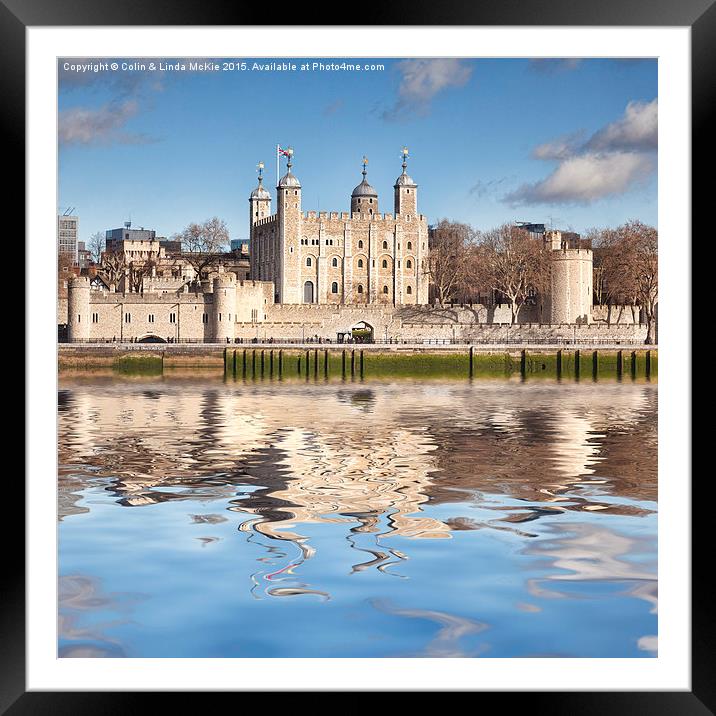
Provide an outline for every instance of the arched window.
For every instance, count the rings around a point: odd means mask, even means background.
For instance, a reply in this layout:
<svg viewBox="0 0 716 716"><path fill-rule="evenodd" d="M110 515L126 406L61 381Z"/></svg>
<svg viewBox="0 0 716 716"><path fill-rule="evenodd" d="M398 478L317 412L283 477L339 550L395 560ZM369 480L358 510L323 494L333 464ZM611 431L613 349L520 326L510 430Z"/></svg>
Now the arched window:
<svg viewBox="0 0 716 716"><path fill-rule="evenodd" d="M382 268L388 268L388 263L386 259L383 259L382 264Z"/></svg>
<svg viewBox="0 0 716 716"><path fill-rule="evenodd" d="M312 261L311 257L307 257L306 262L306 266L310 267L312 265Z"/></svg>
<svg viewBox="0 0 716 716"><path fill-rule="evenodd" d="M333 294L337 294L338 292L338 283L336 282L332 282L331 287L331 293Z"/></svg>
<svg viewBox="0 0 716 716"><path fill-rule="evenodd" d="M407 294L410 295L412 294L412 287L409 285L408 284L406 291Z"/></svg>
<svg viewBox="0 0 716 716"><path fill-rule="evenodd" d="M384 285L383 288L383 294L388 294L389 290L387 285Z"/></svg>
<svg viewBox="0 0 716 716"><path fill-rule="evenodd" d="M409 259L407 259L406 262L406 268L410 269L411 267L412 269L412 261Z"/></svg>
<svg viewBox="0 0 716 716"><path fill-rule="evenodd" d="M360 240L358 242L358 248L361 249L363 248L363 242L364 241Z"/></svg>
<svg viewBox="0 0 716 716"><path fill-rule="evenodd" d="M382 249L388 249L388 245L387 241L383 241L382 247L384 248Z"/></svg>
<svg viewBox="0 0 716 716"><path fill-rule="evenodd" d="M360 283L357 288L358 295L363 293L363 287Z"/></svg>
<svg viewBox="0 0 716 716"><path fill-rule="evenodd" d="M360 259L358 261L358 268L363 268L363 261L364 260Z"/></svg>
<svg viewBox="0 0 716 716"><path fill-rule="evenodd" d="M408 241L407 244L407 249L410 250L412 249L412 242Z"/></svg>
<svg viewBox="0 0 716 716"><path fill-rule="evenodd" d="M332 260L332 265L333 267L337 267L338 265L338 260L335 256Z"/></svg>

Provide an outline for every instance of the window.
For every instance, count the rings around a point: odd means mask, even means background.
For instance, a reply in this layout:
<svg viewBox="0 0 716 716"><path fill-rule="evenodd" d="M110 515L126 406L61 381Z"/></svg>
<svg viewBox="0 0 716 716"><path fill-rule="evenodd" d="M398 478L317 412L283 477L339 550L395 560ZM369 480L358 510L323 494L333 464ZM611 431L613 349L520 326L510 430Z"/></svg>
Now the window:
<svg viewBox="0 0 716 716"><path fill-rule="evenodd" d="M131 323L131 314L129 313L125 313L125 323Z"/></svg>
<svg viewBox="0 0 716 716"><path fill-rule="evenodd" d="M308 257L306 260L306 266L310 267L311 265L312 267L312 261L311 257Z"/></svg>
<svg viewBox="0 0 716 716"><path fill-rule="evenodd" d="M207 313L203 313L202 316L202 322L205 324L209 323L208 322L208 315Z"/></svg>
<svg viewBox="0 0 716 716"><path fill-rule="evenodd" d="M358 261L358 268L363 268L363 261L364 260L360 259Z"/></svg>
<svg viewBox="0 0 716 716"><path fill-rule="evenodd" d="M94 323L98 323L99 321L99 317L98 313L93 313L92 316L92 322Z"/></svg>
<svg viewBox="0 0 716 716"><path fill-rule="evenodd" d="M382 264L382 268L388 268L388 263L386 259L383 259Z"/></svg>
<svg viewBox="0 0 716 716"><path fill-rule="evenodd" d="M388 294L389 290L387 285L384 285L383 288L383 294Z"/></svg>
<svg viewBox="0 0 716 716"><path fill-rule="evenodd" d="M382 245L383 249L388 249L388 245L387 241L383 241Z"/></svg>
<svg viewBox="0 0 716 716"><path fill-rule="evenodd" d="M408 269L412 268L412 261L409 259L407 259L406 262L406 268Z"/></svg>
<svg viewBox="0 0 716 716"><path fill-rule="evenodd" d="M363 293L363 287L360 283L357 288L358 295Z"/></svg>
<svg viewBox="0 0 716 716"><path fill-rule="evenodd" d="M363 242L364 241L360 240L358 242L358 248L361 249L363 248Z"/></svg>
<svg viewBox="0 0 716 716"><path fill-rule="evenodd" d="M408 250L412 250L412 242L408 241L407 244L407 248Z"/></svg>
<svg viewBox="0 0 716 716"><path fill-rule="evenodd" d="M333 267L337 267L338 265L338 260L335 256L332 260L332 265Z"/></svg>
<svg viewBox="0 0 716 716"><path fill-rule="evenodd" d="M412 287L409 285L408 284L406 291L407 294L410 295L412 294Z"/></svg>
<svg viewBox="0 0 716 716"><path fill-rule="evenodd" d="M169 322L172 323L176 323L176 313L170 313L169 316Z"/></svg>
<svg viewBox="0 0 716 716"><path fill-rule="evenodd" d="M148 322L150 323L154 323L154 314L149 314L148 317Z"/></svg>
<svg viewBox="0 0 716 716"><path fill-rule="evenodd" d="M332 282L331 287L331 293L333 294L337 294L338 292L338 283L336 282Z"/></svg>

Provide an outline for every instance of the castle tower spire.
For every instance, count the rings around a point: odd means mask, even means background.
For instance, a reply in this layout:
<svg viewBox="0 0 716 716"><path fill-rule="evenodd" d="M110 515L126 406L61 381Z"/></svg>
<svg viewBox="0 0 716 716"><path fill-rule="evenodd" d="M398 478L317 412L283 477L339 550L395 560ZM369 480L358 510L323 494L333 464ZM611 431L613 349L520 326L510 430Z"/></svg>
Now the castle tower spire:
<svg viewBox="0 0 716 716"><path fill-rule="evenodd" d="M407 160L409 156L408 148L404 146L401 153L402 159L402 172L394 184L395 214L417 216L417 185L407 173Z"/></svg>
<svg viewBox="0 0 716 716"><path fill-rule="evenodd" d="M368 160L365 154L362 159L362 175L363 179L359 185L355 187L351 195L351 213L354 214L362 213L370 216L374 214L378 214L378 196L376 190L367 182L367 170Z"/></svg>

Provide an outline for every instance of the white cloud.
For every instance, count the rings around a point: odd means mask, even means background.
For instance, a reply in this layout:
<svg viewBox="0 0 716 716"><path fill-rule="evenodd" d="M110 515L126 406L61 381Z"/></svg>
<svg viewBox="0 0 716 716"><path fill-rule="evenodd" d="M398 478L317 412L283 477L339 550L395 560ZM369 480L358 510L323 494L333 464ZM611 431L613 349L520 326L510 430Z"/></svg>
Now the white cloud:
<svg viewBox="0 0 716 716"><path fill-rule="evenodd" d="M537 204L588 204L606 197L622 194L647 179L656 169L655 152L658 141L658 104L656 99L650 102L629 102L622 117L597 131L584 143L581 133L566 135L537 146L532 153L533 158L559 162L550 176L536 182L524 184L504 197L504 201L513 206Z"/></svg>
<svg viewBox="0 0 716 716"><path fill-rule="evenodd" d="M572 134L564 135L552 141L539 145L533 150L532 155L535 159L552 160L560 160L572 155L579 150L583 141L584 133L580 131Z"/></svg>
<svg viewBox="0 0 716 716"><path fill-rule="evenodd" d="M657 148L658 140L658 103L656 99L648 103L632 101L628 103L623 117L595 133L587 143L586 148L592 150L619 150L624 149L649 150Z"/></svg>
<svg viewBox="0 0 716 716"><path fill-rule="evenodd" d="M96 109L91 109L84 107L77 107L60 112L58 135L60 144L78 144L83 145L116 142L130 144L153 141L144 135L127 133L123 131L125 124L138 112L139 106L136 100L124 100L126 101L108 103Z"/></svg>
<svg viewBox="0 0 716 716"><path fill-rule="evenodd" d="M461 60L446 58L444 59L418 59L404 60L397 63L397 68L401 75L401 81L398 91L398 100L392 108L383 113L384 118L394 119L400 116L403 111L423 114L427 112L434 97L442 91L451 87L460 87L467 83L473 70Z"/></svg>
<svg viewBox="0 0 716 716"><path fill-rule="evenodd" d="M636 152L616 152L601 154L589 153L570 157L562 161L550 176L533 184L525 184L504 198L506 202L513 205L526 204L587 204L599 199L622 193L641 180L645 179L654 169L654 158L648 154Z"/></svg>

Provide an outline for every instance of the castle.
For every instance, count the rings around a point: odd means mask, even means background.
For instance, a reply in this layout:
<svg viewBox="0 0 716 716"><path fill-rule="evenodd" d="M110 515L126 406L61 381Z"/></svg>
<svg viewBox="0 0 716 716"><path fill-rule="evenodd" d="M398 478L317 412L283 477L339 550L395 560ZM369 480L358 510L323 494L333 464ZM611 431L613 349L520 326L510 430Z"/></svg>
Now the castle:
<svg viewBox="0 0 716 716"><path fill-rule="evenodd" d="M249 194L250 280L220 266L213 278L193 287L186 283L175 290L163 290L149 282L141 293L118 292L92 285L86 277L75 277L68 282L67 333L68 341L108 341L217 342L320 339L337 342L367 332L377 340L500 340L511 321L510 307L504 304L463 307L433 307L428 305L429 232L426 217L418 213L417 185L407 173L407 149L403 154L402 171L394 185L394 214L380 214L377 193L367 180L367 159L363 161L362 180L351 193L350 212L306 212L302 210L300 180L292 173L293 153L288 151L287 171L276 186L276 213L271 214L271 196L264 186L261 164L257 187ZM538 303L522 306L518 323L532 328L534 338L571 338L592 324L592 250L573 246L559 231L549 231L542 235L551 257L551 284Z"/></svg>
<svg viewBox="0 0 716 716"><path fill-rule="evenodd" d="M425 261L428 254L428 229L426 217L417 212L417 185L407 173L407 150L403 151L402 171L394 186L394 213L380 214L377 191L367 182L367 158L363 158L362 180L352 191L349 212L302 212L301 183L291 170L293 151L288 149L287 173L278 181L276 213L271 214L271 196L263 186L261 164L257 188L250 194L250 219L251 275L254 280L274 282L276 304L353 304L418 305L428 303L428 282L425 272Z"/></svg>

